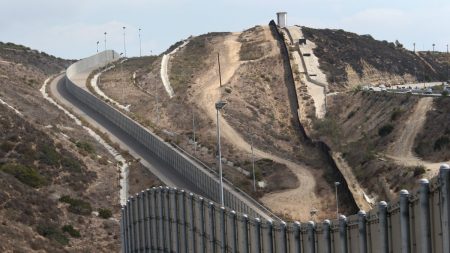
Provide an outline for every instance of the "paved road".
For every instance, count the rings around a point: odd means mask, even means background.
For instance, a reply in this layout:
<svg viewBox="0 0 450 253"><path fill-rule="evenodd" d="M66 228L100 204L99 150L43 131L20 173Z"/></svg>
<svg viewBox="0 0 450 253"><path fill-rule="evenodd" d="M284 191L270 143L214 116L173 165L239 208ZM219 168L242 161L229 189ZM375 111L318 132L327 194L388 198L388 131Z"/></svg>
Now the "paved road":
<svg viewBox="0 0 450 253"><path fill-rule="evenodd" d="M68 92L65 86L65 80L62 75L54 79L54 80L50 85L50 90L59 102L72 109L76 114L81 116L93 126L103 132L107 132L109 135L112 141L118 143L122 149L127 150L135 157L141 159L141 163L146 167L162 181L169 186L185 189L201 195L208 196L205 192L199 189L194 185L187 181L180 175L172 167L162 160L133 138L102 115L88 107L73 96Z"/></svg>

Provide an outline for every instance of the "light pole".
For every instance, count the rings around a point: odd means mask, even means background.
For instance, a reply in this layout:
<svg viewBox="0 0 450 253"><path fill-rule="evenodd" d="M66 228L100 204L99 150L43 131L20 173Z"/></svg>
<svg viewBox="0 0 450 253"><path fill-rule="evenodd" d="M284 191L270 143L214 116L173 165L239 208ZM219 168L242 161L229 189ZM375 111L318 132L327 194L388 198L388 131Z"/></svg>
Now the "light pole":
<svg viewBox="0 0 450 253"><path fill-rule="evenodd" d="M124 55L126 58L127 53L126 55L126 46L125 35L125 31L126 27L124 25L123 27L123 34L124 48Z"/></svg>
<svg viewBox="0 0 450 253"><path fill-rule="evenodd" d="M141 40L141 28L137 29L139 30L139 48L140 52L139 50L140 54L140 57L142 57L142 53Z"/></svg>
<svg viewBox="0 0 450 253"><path fill-rule="evenodd" d="M194 108L192 111L192 119L193 133L193 137L194 151L194 155L196 152L196 134L195 121L195 117Z"/></svg>
<svg viewBox="0 0 450 253"><path fill-rule="evenodd" d="M414 41L413 46L414 47L413 51L415 54L415 49L416 43Z"/></svg>
<svg viewBox="0 0 450 253"><path fill-rule="evenodd" d="M107 49L106 38L107 32L104 32L104 40L105 52Z"/></svg>
<svg viewBox="0 0 450 253"><path fill-rule="evenodd" d="M97 46L97 54L99 50L99 41L96 42Z"/></svg>
<svg viewBox="0 0 450 253"><path fill-rule="evenodd" d="M449 70L449 63L450 59L449 54L449 46L448 44L446 45L447 51L447 80L445 81L449 82L450 81Z"/></svg>
<svg viewBox="0 0 450 253"><path fill-rule="evenodd" d="M335 187L336 201L336 211L337 219L339 219L339 209L338 194L337 188L340 184L340 182L336 182L334 183Z"/></svg>
<svg viewBox="0 0 450 253"><path fill-rule="evenodd" d="M122 99L124 104L125 104L124 97L125 90L124 88L125 84L123 84L122 87ZM121 74L122 78L124 78L123 65L123 59L120 63L121 67ZM121 52L119 58L124 54L122 53Z"/></svg>
<svg viewBox="0 0 450 253"><path fill-rule="evenodd" d="M217 132L218 152L219 165L220 185L220 202L222 206L224 206L223 189L223 177L222 168L221 151L220 132L219 112L219 110L223 108L227 103L223 101L219 101L215 103L215 107L217 112Z"/></svg>
<svg viewBox="0 0 450 253"><path fill-rule="evenodd" d="M251 140L251 144L252 160L252 166L253 182L253 188L256 193L256 184L255 167L254 155L253 142L253 132L250 136Z"/></svg>
<svg viewBox="0 0 450 253"><path fill-rule="evenodd" d="M435 48L435 44L433 42L432 46L433 48L432 52L434 55Z"/></svg>

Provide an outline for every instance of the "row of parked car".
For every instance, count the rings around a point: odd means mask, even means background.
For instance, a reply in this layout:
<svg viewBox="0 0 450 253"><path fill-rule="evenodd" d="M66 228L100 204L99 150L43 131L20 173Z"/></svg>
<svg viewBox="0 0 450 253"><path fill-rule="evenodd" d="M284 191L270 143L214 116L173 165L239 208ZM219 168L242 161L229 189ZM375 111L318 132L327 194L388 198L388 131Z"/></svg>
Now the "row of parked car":
<svg viewBox="0 0 450 253"><path fill-rule="evenodd" d="M445 91L450 94L450 80L446 82L442 82L442 89L438 89L434 88L433 87L438 87L438 85L431 87L426 87L424 83L424 87L416 86L408 85L410 86L398 85L387 87L385 86L387 85L382 84L377 87L371 86L369 85L363 86L363 90L387 92L387 91L405 93L426 94L439 94Z"/></svg>

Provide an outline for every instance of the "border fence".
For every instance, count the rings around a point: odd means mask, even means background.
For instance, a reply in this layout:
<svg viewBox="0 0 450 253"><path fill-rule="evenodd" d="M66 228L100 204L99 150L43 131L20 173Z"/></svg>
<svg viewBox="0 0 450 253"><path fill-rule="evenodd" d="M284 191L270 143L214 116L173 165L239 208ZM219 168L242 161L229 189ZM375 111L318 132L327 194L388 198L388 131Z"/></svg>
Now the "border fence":
<svg viewBox="0 0 450 253"><path fill-rule="evenodd" d="M395 252L412 253L450 252L450 229L449 225L450 213L450 169L448 165L442 165L438 176L429 182L426 178L419 181L419 188L411 193L402 189L399 199L389 204L382 201L373 209L366 213L362 211L348 217L341 215L338 220L328 220L318 223L311 221L304 223L263 220L227 209L197 195L173 188L158 187L146 190L129 199L126 206L122 207L121 232L123 252L127 253L136 252L203 252L224 252L304 253L372 253L376 252L385 253Z"/></svg>
<svg viewBox="0 0 450 253"><path fill-rule="evenodd" d="M192 183L203 195L219 203L220 199L220 186L218 176L190 158L159 137L147 130L147 129L107 103L93 95L88 90L83 88L84 84L76 83L81 81L84 82L84 77L94 70L104 66L111 62L119 59L118 54L111 50L107 50L72 64L66 71L65 86L68 91L77 99L88 107L102 115L125 132L135 140L141 144L157 157L167 163L179 175L185 180ZM267 218L277 218L260 204L249 196L245 195L227 181L223 181L228 183L224 184L224 203L226 207L258 217ZM78 77L81 72L83 78Z"/></svg>

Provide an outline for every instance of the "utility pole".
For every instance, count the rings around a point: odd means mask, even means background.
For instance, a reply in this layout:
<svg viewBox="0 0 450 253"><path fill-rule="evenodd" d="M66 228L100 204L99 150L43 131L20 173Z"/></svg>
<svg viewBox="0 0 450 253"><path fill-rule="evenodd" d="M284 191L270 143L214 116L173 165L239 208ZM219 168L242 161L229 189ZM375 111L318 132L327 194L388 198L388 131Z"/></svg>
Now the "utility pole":
<svg viewBox="0 0 450 253"><path fill-rule="evenodd" d="M123 34L124 48L124 56L126 57L127 56L126 51L126 46L125 35L125 31L126 27L124 25L123 30Z"/></svg>
<svg viewBox="0 0 450 253"><path fill-rule="evenodd" d="M432 46L433 48L432 52L434 55L435 48L435 44L433 42Z"/></svg>
<svg viewBox="0 0 450 253"><path fill-rule="evenodd" d="M139 50L140 54L140 57L142 57L142 53L141 42L141 28L139 28L139 44L140 52Z"/></svg>
<svg viewBox="0 0 450 253"><path fill-rule="evenodd" d="M338 193L337 188L340 184L340 182L335 182L335 184L334 182L335 186L336 202L336 211L337 219L339 219L339 208Z"/></svg>
<svg viewBox="0 0 450 253"><path fill-rule="evenodd" d="M195 121L195 117L194 108L192 111L192 119L193 133L193 137L194 151L194 155L196 152L196 145L197 147L196 140L196 134Z"/></svg>
<svg viewBox="0 0 450 253"><path fill-rule="evenodd" d="M96 45L97 43L97 54L99 50L99 41L97 41Z"/></svg>
<svg viewBox="0 0 450 253"><path fill-rule="evenodd" d="M414 41L413 46L414 47L413 51L415 54L415 49L416 43Z"/></svg>
<svg viewBox="0 0 450 253"><path fill-rule="evenodd" d="M219 165L220 183L220 197L221 205L224 206L223 186L223 177L222 166L221 151L220 132L219 112L226 104L226 102L220 101L219 101L215 103L215 107L217 112L217 132L218 152Z"/></svg>
<svg viewBox="0 0 450 253"><path fill-rule="evenodd" d="M104 32L104 40L105 52L107 49L106 38L107 32Z"/></svg>
<svg viewBox="0 0 450 253"><path fill-rule="evenodd" d="M253 187L255 193L256 191L256 184L255 167L254 155L253 140L253 133L250 134L251 141L251 145L252 159L252 166L253 182Z"/></svg>
<svg viewBox="0 0 450 253"><path fill-rule="evenodd" d="M219 70L219 81L220 87L222 87L221 72L220 59L220 55L221 54L217 53L217 57Z"/></svg>
<svg viewBox="0 0 450 253"><path fill-rule="evenodd" d="M450 60L449 53L449 46L448 44L446 45L447 51L447 80L446 80L447 82L450 81L449 70L449 64Z"/></svg>

